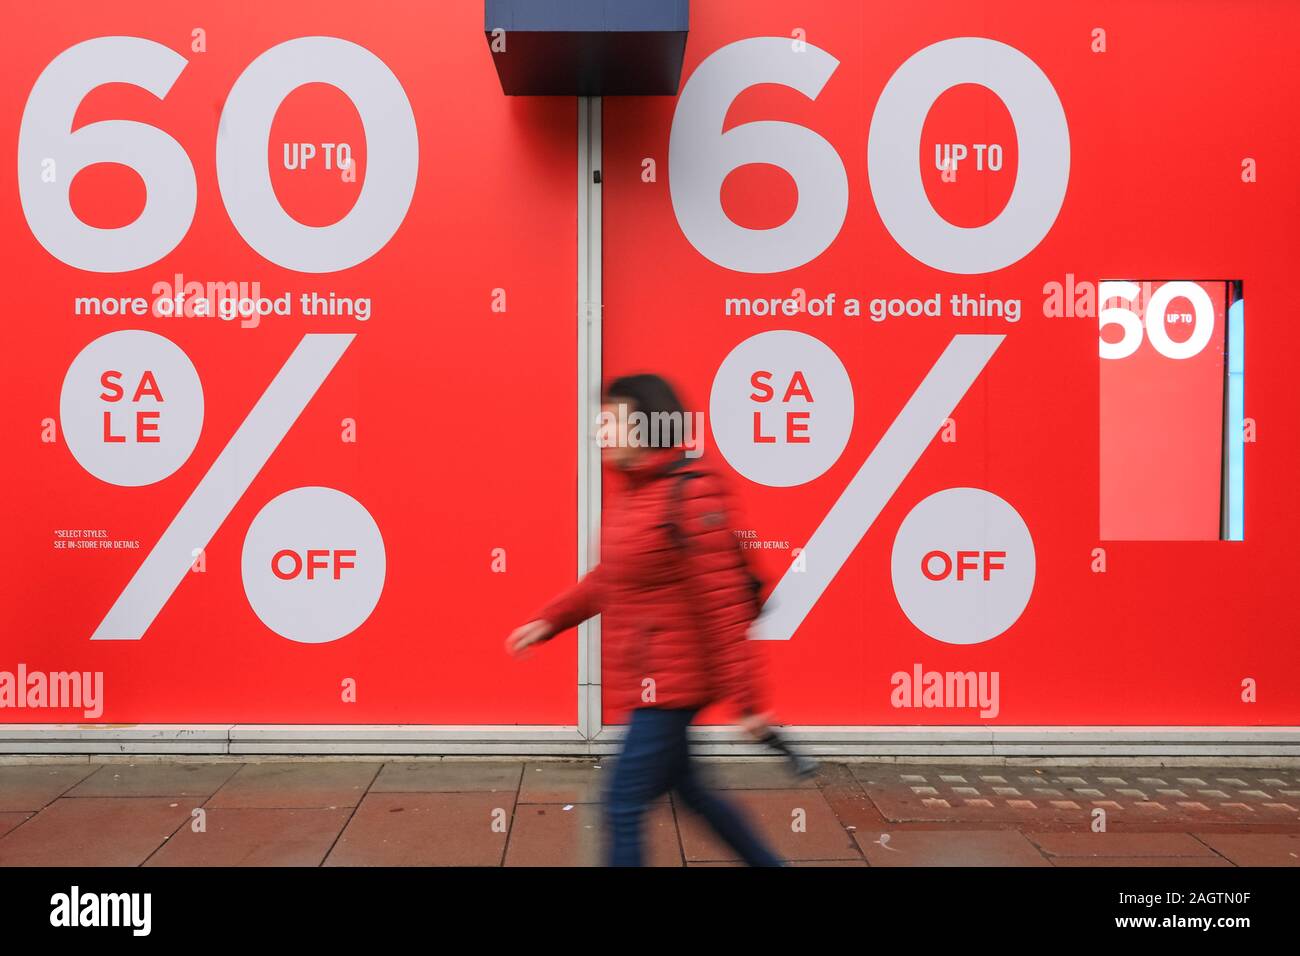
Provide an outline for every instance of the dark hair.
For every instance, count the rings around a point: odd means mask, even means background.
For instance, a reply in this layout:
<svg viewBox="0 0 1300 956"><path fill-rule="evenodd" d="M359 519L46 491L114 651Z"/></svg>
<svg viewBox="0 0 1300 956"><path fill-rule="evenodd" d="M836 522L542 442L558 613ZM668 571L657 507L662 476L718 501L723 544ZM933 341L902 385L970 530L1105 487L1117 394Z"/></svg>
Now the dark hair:
<svg viewBox="0 0 1300 956"><path fill-rule="evenodd" d="M683 423L686 415L683 405L671 385L661 376L647 373L620 377L614 380L606 387L604 395L606 402L617 404L619 399L628 400L635 404L635 410L644 414L654 421L657 415L669 415L668 422ZM677 430L673 440L662 444L675 446L681 443L681 431Z"/></svg>

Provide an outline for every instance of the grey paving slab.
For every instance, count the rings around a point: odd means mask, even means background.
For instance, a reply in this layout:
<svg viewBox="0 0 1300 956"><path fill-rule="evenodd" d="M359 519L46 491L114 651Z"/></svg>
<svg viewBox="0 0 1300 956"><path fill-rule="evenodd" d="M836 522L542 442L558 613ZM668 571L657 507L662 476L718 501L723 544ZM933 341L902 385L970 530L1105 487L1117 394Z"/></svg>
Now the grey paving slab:
<svg viewBox="0 0 1300 956"><path fill-rule="evenodd" d="M96 771L99 765L87 764L57 765L42 764L0 766L0 811L33 811L40 810Z"/></svg>
<svg viewBox="0 0 1300 956"><path fill-rule="evenodd" d="M1231 863L1219 856L1199 857L1053 857L1050 864L1057 867L1157 867L1186 868L1199 867L1214 868L1233 867Z"/></svg>
<svg viewBox="0 0 1300 956"><path fill-rule="evenodd" d="M698 760L697 765L701 776L715 789L816 789L818 785L816 778L800 777L794 774L784 760L745 761L720 761Z"/></svg>
<svg viewBox="0 0 1300 956"><path fill-rule="evenodd" d="M379 763L345 762L277 762L243 765L204 805L210 808L260 808L299 809L353 807L357 805L383 766Z"/></svg>
<svg viewBox="0 0 1300 956"><path fill-rule="evenodd" d="M329 809L214 809L204 811L203 831L196 831L193 818L147 861L145 866L268 866L315 867L321 864L352 815L352 808Z"/></svg>
<svg viewBox="0 0 1300 956"><path fill-rule="evenodd" d="M355 812L323 865L330 866L497 866L502 864L513 807L513 794L477 792L454 793L369 793Z"/></svg>
<svg viewBox="0 0 1300 956"><path fill-rule="evenodd" d="M33 815L33 811L7 811L5 812L0 812L0 837L1 837L27 820Z"/></svg>
<svg viewBox="0 0 1300 956"><path fill-rule="evenodd" d="M90 797L60 799L0 838L0 866L138 866L189 819L195 803L181 798Z"/></svg>
<svg viewBox="0 0 1300 956"><path fill-rule="evenodd" d="M787 866L794 868L847 867L868 867L867 861L861 859L854 860L829 860L807 861L787 861ZM739 861L701 861L687 863L689 868L704 867L741 867L745 865Z"/></svg>
<svg viewBox="0 0 1300 956"><path fill-rule="evenodd" d="M865 859L842 859L840 860L811 860L807 861L799 860L789 861L788 865L795 868L840 867L865 867L869 865Z"/></svg>
<svg viewBox="0 0 1300 956"><path fill-rule="evenodd" d="M238 764L220 763L178 763L153 762L144 764L111 764L102 766L67 792L68 797L162 796L209 797L241 769Z"/></svg>
<svg viewBox="0 0 1300 956"><path fill-rule="evenodd" d="M934 866L1051 866L1049 862L1029 840L1015 830L955 831L937 829L879 833L855 833L855 838L871 866L897 867Z"/></svg>
<svg viewBox="0 0 1300 956"><path fill-rule="evenodd" d="M611 758L598 761L559 761L531 762L524 766L519 793L519 803L599 803L603 798L603 791L608 784L616 762ZM657 797L656 802L667 802L667 794Z"/></svg>
<svg viewBox="0 0 1300 956"><path fill-rule="evenodd" d="M1218 854L1188 833L1076 832L1043 832L1023 831L1026 837L1050 857L1213 857Z"/></svg>
<svg viewBox="0 0 1300 956"><path fill-rule="evenodd" d="M708 860L702 861L687 861L686 866L689 868L739 868L744 867L743 861L735 860L724 861Z"/></svg>
<svg viewBox="0 0 1300 956"><path fill-rule="evenodd" d="M776 854L787 860L860 859L861 855L821 794L817 790L796 789L792 790L740 790L720 791L718 795L737 808L766 840ZM674 796L682 844L687 861L734 860L738 856L718 838L703 820L688 809Z"/></svg>
<svg viewBox="0 0 1300 956"><path fill-rule="evenodd" d="M1245 867L1300 867L1300 834L1245 834L1195 833L1196 837L1233 864Z"/></svg>
<svg viewBox="0 0 1300 956"><path fill-rule="evenodd" d="M518 761L487 762L473 761L451 761L441 760L434 762L398 762L385 764L371 787L371 792L423 792L516 791L519 787L524 764Z"/></svg>
<svg viewBox="0 0 1300 956"><path fill-rule="evenodd" d="M601 809L597 804L521 804L516 810L505 861L506 866L598 866L603 864L608 838ZM647 813L642 826L644 865L655 867L681 866L683 861L672 809L668 804L657 804Z"/></svg>

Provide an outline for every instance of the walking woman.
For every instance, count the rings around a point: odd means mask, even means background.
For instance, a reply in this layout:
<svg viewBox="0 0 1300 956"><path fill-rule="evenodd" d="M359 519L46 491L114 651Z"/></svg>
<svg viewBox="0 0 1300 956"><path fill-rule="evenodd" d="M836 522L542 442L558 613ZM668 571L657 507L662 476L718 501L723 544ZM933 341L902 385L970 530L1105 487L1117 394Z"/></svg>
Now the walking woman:
<svg viewBox="0 0 1300 956"><path fill-rule="evenodd" d="M783 865L755 833L740 811L703 786L689 752L687 730L700 708L719 701L736 713L740 727L757 740L767 732L768 712L758 654L746 637L757 607L756 582L733 535L728 497L721 476L683 446L684 426L667 436L652 424L686 423L686 414L671 386L657 375L636 375L615 380L606 390L602 408L602 457L623 479L621 492L607 498L603 514L600 563L506 638L507 651L515 655L601 613L603 693L616 712L630 711L626 735L605 794L609 863L616 866L642 865L641 822L653 799L672 790L686 807L699 814L747 864L762 866Z"/></svg>

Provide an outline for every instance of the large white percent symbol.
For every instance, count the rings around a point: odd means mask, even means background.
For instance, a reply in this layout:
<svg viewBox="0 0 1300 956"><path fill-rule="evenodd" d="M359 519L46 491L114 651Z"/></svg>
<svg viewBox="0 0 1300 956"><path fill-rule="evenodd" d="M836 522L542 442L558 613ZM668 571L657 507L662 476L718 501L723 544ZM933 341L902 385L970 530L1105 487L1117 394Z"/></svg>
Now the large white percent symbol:
<svg viewBox="0 0 1300 956"><path fill-rule="evenodd" d="M222 196L237 231L264 256L282 266L306 272L339 271L363 261L381 248L399 227L410 204L418 169L418 144L411 106L395 76L377 57L357 45L333 37L302 37L282 43L259 56L236 81L222 114L215 159ZM194 168L180 144L160 130L134 121L102 121L71 131L77 106L89 91L107 82L125 82L164 98L188 62L164 45L134 37L100 37L74 45L55 58L36 80L25 108L18 139L19 188L23 211L36 238L57 259L82 270L119 273L149 265L170 253L187 233L196 207ZM196 547L204 549L354 338L352 334L306 334L91 636L97 640L140 640L189 569ZM292 89L317 80L339 87L363 116L371 165L357 201L344 219L327 227L307 227L293 222L274 199L264 147L276 109ZM115 230L86 226L71 212L67 189L78 171L97 162L119 162L135 170L146 183L146 206L135 222ZM41 175L56 158L63 172L50 186Z"/></svg>
<svg viewBox="0 0 1300 956"><path fill-rule="evenodd" d="M982 37L959 37L933 44L910 57L891 78L880 96L868 139L868 171L877 208L889 233L910 255L936 269L962 275L994 272L1026 256L1049 231L1063 202L1069 176L1069 133L1059 98L1041 69L1016 48ZM686 238L702 255L724 268L748 273L774 273L796 268L818 257L836 239L847 214L848 188L844 165L830 143L809 129L781 121L751 122L722 130L731 103L742 90L762 81L786 85L814 100L839 65L834 57L811 44L795 54L788 38L756 37L731 43L710 55L693 73L679 99L670 136L670 189L674 210ZM808 541L804 570L787 569L751 634L758 639L789 640L1003 340L1003 335L956 335ZM955 85L975 80L995 91L1011 112L1019 138L1020 162L1014 192L998 219L978 228L952 227L936 214L924 194L916 158L925 117L938 95ZM732 222L721 206L720 188L732 170L748 163L769 163L785 170L798 185L799 205L784 225L749 230Z"/></svg>
<svg viewBox="0 0 1300 956"><path fill-rule="evenodd" d="M355 334L306 334L218 456L92 635L92 640L140 640L190 568L195 549L204 549L352 342Z"/></svg>
<svg viewBox="0 0 1300 956"><path fill-rule="evenodd" d="M859 543L964 395L969 390L1004 339L1004 335L966 334L955 335L806 543L801 571L793 563L777 584L753 630L752 638L769 640L789 640Z"/></svg>

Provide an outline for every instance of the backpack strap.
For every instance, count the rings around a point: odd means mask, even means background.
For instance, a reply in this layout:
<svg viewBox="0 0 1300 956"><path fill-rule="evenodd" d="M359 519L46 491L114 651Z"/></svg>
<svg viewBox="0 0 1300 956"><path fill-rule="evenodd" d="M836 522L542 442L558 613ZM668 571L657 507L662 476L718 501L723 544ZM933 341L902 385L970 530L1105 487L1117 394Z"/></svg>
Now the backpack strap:
<svg viewBox="0 0 1300 956"><path fill-rule="evenodd" d="M685 481L703 476L701 472L680 470L690 463L684 458L673 462L668 468L668 472L678 472L674 475L671 494L672 506L672 519L664 524L675 547L684 551L687 545L681 528L680 519L683 508ZM741 543L737 539L734 543L739 554L741 566L748 580L756 617L763 605L761 594L763 582L754 571Z"/></svg>
<svg viewBox="0 0 1300 956"><path fill-rule="evenodd" d="M680 523L680 518L683 507L685 481L700 476L700 472L682 471L690 462L683 457L672 461L665 469L665 473L672 475L671 504L670 520L662 525L667 531L675 547L682 549L686 546Z"/></svg>

